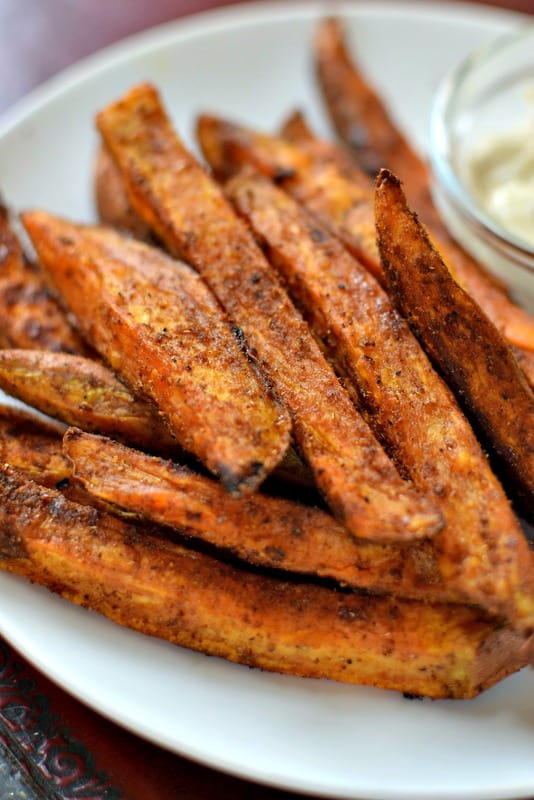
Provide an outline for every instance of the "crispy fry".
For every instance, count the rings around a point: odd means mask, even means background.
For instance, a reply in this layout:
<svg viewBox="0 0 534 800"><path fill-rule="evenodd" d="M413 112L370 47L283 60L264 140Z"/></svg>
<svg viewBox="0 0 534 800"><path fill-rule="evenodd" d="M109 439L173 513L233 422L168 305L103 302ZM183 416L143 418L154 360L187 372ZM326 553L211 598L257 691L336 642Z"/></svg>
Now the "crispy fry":
<svg viewBox="0 0 534 800"><path fill-rule="evenodd" d="M137 398L108 368L94 360L68 354L60 354L41 351L6 349L0 352L0 388L27 404L52 417L87 431L99 432L141 448L166 453L179 451L179 445L153 406L147 401Z"/></svg>
<svg viewBox="0 0 534 800"><path fill-rule="evenodd" d="M72 327L51 292L38 266L27 261L23 253L21 245L9 224L6 211L0 206L0 347L7 347L39 349L84 354L89 350Z"/></svg>
<svg viewBox="0 0 534 800"><path fill-rule="evenodd" d="M310 465L318 485L336 516L357 536L380 541L406 540L432 535L442 525L438 513L401 478L346 394L245 225L239 220L217 186L179 141L153 87L143 84L98 115L98 125L123 174L132 205L172 252L188 260L203 276L235 324L239 326L258 364L292 413L294 434L301 452Z"/></svg>
<svg viewBox="0 0 534 800"><path fill-rule="evenodd" d="M74 602L100 612L116 622L176 644L245 664L306 677L320 677L371 685L434 697L469 698L525 664L521 640L507 627L490 622L480 611L463 606L420 604L402 600L339 593L315 585L290 583L247 572L148 534L96 510L69 502L58 493L27 481L10 468L0 474L0 567L42 584Z"/></svg>
<svg viewBox="0 0 534 800"><path fill-rule="evenodd" d="M209 469L220 477L227 490L236 492L254 489L282 458L289 444L289 418L267 395L264 387L243 354L216 302L198 276L187 266L142 243L124 238L110 230L72 224L41 212L24 214L24 223L43 262L57 283L90 342L137 393L149 395L165 417L172 432L183 447L197 456Z"/></svg>
<svg viewBox="0 0 534 800"><path fill-rule="evenodd" d="M532 515L534 511L534 395L505 340L476 303L455 281L414 213L409 209L399 180L387 170L382 170L377 181L376 204L378 242L392 297L423 345L467 410L473 417L503 462L522 498L524 508Z"/></svg>
<svg viewBox="0 0 534 800"><path fill-rule="evenodd" d="M103 438L69 429L64 438L64 451L73 464L73 474L86 491L98 499L157 523L175 528L233 553L252 564L333 579L342 585L429 602L462 602L461 595L441 582L433 548L428 541L406 546L380 544L356 540L326 512L288 500L256 494L246 498L231 498L216 483L176 464L146 455Z"/></svg>
<svg viewBox="0 0 534 800"><path fill-rule="evenodd" d="M433 497L448 524L434 540L447 583L472 600L518 620L519 627L528 631L534 622L534 575L526 541L473 433L447 387L433 370L407 325L395 311L388 297L371 275L347 253L343 246L281 190L259 174L243 174L226 183L227 193L253 229L284 278L289 290L344 378L357 391L357 400L378 437L387 444L402 472L408 475L419 489ZM491 507L491 520L486 516Z"/></svg>
<svg viewBox="0 0 534 800"><path fill-rule="evenodd" d="M198 120L197 129L203 153L218 178L226 178L250 164L278 183L313 214L330 232L339 237L350 252L363 263L378 280L384 284L384 278L376 242L372 194L344 173L339 164L339 159L327 158L323 147L318 154L309 145L297 147L289 141L265 134L207 115L202 115ZM510 303L501 289L492 283L485 282L486 299L478 292L477 298L483 308L512 343L524 347L527 357L531 351L529 329L534 323L524 311ZM513 305L513 323L504 325L499 311Z"/></svg>
<svg viewBox="0 0 534 800"><path fill-rule="evenodd" d="M150 241L151 237L149 227L142 222L130 205L120 171L106 147L102 145L98 153L95 166L94 186L96 207L100 221L105 224L121 230L129 231L141 240Z"/></svg>
<svg viewBox="0 0 534 800"><path fill-rule="evenodd" d="M372 185L370 178L358 165L354 158L339 145L317 137L309 125L302 112L296 110L288 117L280 130L280 135L285 139L295 144L305 153L309 153L314 161L319 161L323 159L328 162L334 162L346 177L353 181L360 187L369 191Z"/></svg>
<svg viewBox="0 0 534 800"><path fill-rule="evenodd" d="M211 115L203 114L197 119L197 133L203 154L216 176L221 180L228 178L245 167L252 166L279 184L312 213L321 223L342 240L347 249L361 261L377 279L382 280L382 270L377 247L371 188L367 183L364 187L344 174L336 158L325 157L324 148L319 155L308 146L298 146L282 138L262 133Z"/></svg>
<svg viewBox="0 0 534 800"><path fill-rule="evenodd" d="M479 265L452 239L433 204L427 165L415 151L395 124L380 98L360 71L354 57L349 53L340 23L334 19L326 19L318 28L315 51L317 72L331 119L342 140L350 147L362 167L374 178L381 167L387 167L404 181L409 201L421 217L458 282L477 302L493 322L512 344L530 351L534 351L534 319L510 300L502 286Z"/></svg>
<svg viewBox="0 0 534 800"><path fill-rule="evenodd" d="M10 465L23 472L28 478L48 487L52 488L69 480L71 475L70 463L62 451L63 426L52 422L48 423L21 409L0 405L0 463Z"/></svg>

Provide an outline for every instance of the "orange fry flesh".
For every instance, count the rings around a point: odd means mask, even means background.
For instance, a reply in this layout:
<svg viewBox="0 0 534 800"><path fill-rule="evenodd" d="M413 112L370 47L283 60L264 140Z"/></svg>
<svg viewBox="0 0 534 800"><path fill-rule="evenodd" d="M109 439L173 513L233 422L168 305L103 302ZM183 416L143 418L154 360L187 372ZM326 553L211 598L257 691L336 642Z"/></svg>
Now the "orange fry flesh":
<svg viewBox="0 0 534 800"><path fill-rule="evenodd" d="M20 409L7 406L0 406L0 463L9 465L23 472L28 478L51 488L70 480L71 472L70 463L62 451L61 446L63 427L58 424L45 422Z"/></svg>
<svg viewBox="0 0 534 800"><path fill-rule="evenodd" d="M9 224L5 210L0 206L0 347L8 347L38 349L84 354L88 349L77 333L70 324L46 283L38 265L29 263L25 258L20 242Z"/></svg>
<svg viewBox="0 0 534 800"><path fill-rule="evenodd" d="M358 391L358 401L371 425L389 447L399 465L419 489L433 498L444 516L446 527L433 541L440 555L439 561L446 583L465 593L465 597L516 620L519 627L528 633L534 619L534 587L531 555L516 518L471 429L448 388L433 370L430 362L378 283L345 251L344 247L288 196L262 176L245 174L237 176L226 184L228 195L248 220L300 306L346 382Z"/></svg>
<svg viewBox="0 0 534 800"><path fill-rule="evenodd" d="M153 407L148 402L135 397L127 387L117 379L113 372L95 360L69 354L27 350L6 349L0 351L0 388L25 403L54 418L89 431L99 432L145 449L156 448L158 452L169 452L178 450L177 442Z"/></svg>
<svg viewBox="0 0 534 800"><path fill-rule="evenodd" d="M441 527L440 515L402 479L347 395L244 223L238 219L221 190L180 142L153 87L143 84L98 115L98 127L122 171L133 209L151 226L170 251L194 265L243 334L254 358L292 415L294 435L300 451L310 465L318 486L335 514L356 536L377 541L398 541L431 536Z"/></svg>
<svg viewBox="0 0 534 800"><path fill-rule="evenodd" d="M526 350L534 351L534 319L511 301L501 285L452 239L441 219L432 200L428 167L396 125L381 99L359 69L353 55L349 52L340 23L335 18L322 21L317 33L315 52L316 68L326 105L333 123L341 139L349 146L362 167L374 178L381 167L386 167L403 180L410 203L421 217L458 282L477 302L493 322L511 343Z"/></svg>
<svg viewBox="0 0 534 800"><path fill-rule="evenodd" d="M525 664L522 642L508 627L491 622L478 610L464 606L436 605L343 593L304 583L292 583L244 571L149 534L92 508L71 503L53 490L39 487L8 467L0 472L0 567L48 587L69 600L98 612L120 624L173 643L250 666L304 677L325 678L370 685L433 697L465 698L474 696Z"/></svg>
<svg viewBox="0 0 534 800"><path fill-rule="evenodd" d="M278 137L257 132L243 126L205 114L199 117L197 129L204 156L219 178L227 178L247 165L251 165L276 181L315 216L332 233L341 239L349 251L364 264L375 277L383 284L384 278L376 241L372 191L360 183L340 165L340 157L326 157L325 147L299 146ZM462 255L474 265L469 278L463 275L460 280L511 344L529 353L534 351L534 320L522 309L511 302L502 288L465 254ZM453 245L432 232L433 239L447 258L450 269L457 263L451 256Z"/></svg>
<svg viewBox="0 0 534 800"><path fill-rule="evenodd" d="M433 547L428 541L411 545L381 544L356 540L325 511L288 500L257 494L244 498L234 498L224 493L216 483L176 464L143 454L107 439L71 429L64 436L64 451L72 463L74 477L88 493L103 501L157 523L172 527L234 553L245 561L262 566L333 579L343 585L379 593L392 593L396 596L434 602L462 602L461 595L441 582Z"/></svg>
<svg viewBox="0 0 534 800"><path fill-rule="evenodd" d="M454 280L415 214L409 209L399 180L386 169L377 178L376 205L378 241L392 296L427 351L496 451L518 489L526 509L534 514L534 395L519 367L511 350L499 332L475 302Z"/></svg>
<svg viewBox="0 0 534 800"><path fill-rule="evenodd" d="M43 262L61 291L87 337L108 363L140 394L150 397L164 416L181 446L198 457L212 472L220 477L228 491L236 492L254 489L283 457L289 444L289 418L266 394L265 388L248 362L214 298L193 270L152 247L122 237L107 229L72 224L42 212L24 214L24 223Z"/></svg>

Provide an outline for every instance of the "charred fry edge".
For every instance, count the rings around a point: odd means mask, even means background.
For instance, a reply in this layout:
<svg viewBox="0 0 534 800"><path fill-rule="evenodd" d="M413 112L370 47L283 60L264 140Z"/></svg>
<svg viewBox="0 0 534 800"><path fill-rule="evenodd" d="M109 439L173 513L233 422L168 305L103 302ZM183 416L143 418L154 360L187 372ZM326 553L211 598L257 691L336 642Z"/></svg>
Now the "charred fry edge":
<svg viewBox="0 0 534 800"><path fill-rule="evenodd" d="M377 180L376 207L378 241L391 296L419 339L487 440L495 449L519 490L524 508L531 513L534 508L534 396L506 341L472 298L456 283L414 212L408 207L399 179L387 170L382 170Z"/></svg>
<svg viewBox="0 0 534 800"><path fill-rule="evenodd" d="M247 573L146 534L90 508L70 503L58 493L27 481L9 467L0 473L0 567L48 587L71 601L101 613L120 624L173 643L251 666L306 677L319 677L372 685L433 697L472 697L524 664L521 641L506 628L490 622L478 611L460 606L424 605L393 599L344 594L306 584L298 585Z"/></svg>

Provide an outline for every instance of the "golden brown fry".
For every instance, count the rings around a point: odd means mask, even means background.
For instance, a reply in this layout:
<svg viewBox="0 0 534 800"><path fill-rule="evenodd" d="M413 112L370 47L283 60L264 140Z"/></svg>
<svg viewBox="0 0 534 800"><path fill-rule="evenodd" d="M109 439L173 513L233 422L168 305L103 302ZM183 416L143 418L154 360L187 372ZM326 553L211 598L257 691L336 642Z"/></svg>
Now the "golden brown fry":
<svg viewBox="0 0 534 800"><path fill-rule="evenodd" d="M0 406L0 463L7 464L20 470L30 479L52 488L69 481L71 474L70 463L62 451L62 443L63 427L52 422L48 423L25 411L14 407Z"/></svg>
<svg viewBox="0 0 534 800"><path fill-rule="evenodd" d="M251 166L274 180L317 217L321 223L342 240L347 249L361 261L377 279L382 280L382 271L376 241L371 188L368 183L364 186L345 175L339 165L337 158L325 157L324 149L319 155L309 146L299 146L279 137L262 133L211 115L203 114L197 119L197 133L203 154L216 176L221 180L228 178L245 167Z"/></svg>
<svg viewBox="0 0 534 800"><path fill-rule="evenodd" d="M246 498L233 498L224 493L218 484L183 467L144 454L103 438L69 429L64 438L64 451L73 464L73 474L86 491L98 499L157 523L172 527L234 553L244 561L263 566L333 579L344 585L377 593L392 593L399 597L418 599L428 602L462 602L461 595L441 582L434 550L428 541L409 546L387 545L356 540L326 512L288 500L256 494Z"/></svg>
<svg viewBox="0 0 534 800"><path fill-rule="evenodd" d="M62 447L63 425L42 419L35 415L14 407L0 406L0 464L8 465L20 471L26 478L46 487L59 489L63 495L76 502L87 504L95 503L94 499L78 484L72 481L72 471L70 462L63 452Z"/></svg>
<svg viewBox="0 0 534 800"><path fill-rule="evenodd" d="M243 334L254 358L292 414L294 434L300 450L314 472L315 480L336 516L356 535L372 540L399 541L432 535L441 525L439 514L403 480L355 409L281 285L244 223L238 219L222 192L178 139L153 86L141 85L98 115L98 126L121 169L133 208L148 222L172 253L179 254L197 269Z"/></svg>
<svg viewBox="0 0 534 800"><path fill-rule="evenodd" d="M39 351L6 349L0 352L0 388L27 404L52 417L87 431L99 432L145 449L168 453L180 451L179 445L152 405L147 401L137 398L108 368L94 360L68 354Z"/></svg>
<svg viewBox="0 0 534 800"><path fill-rule="evenodd" d="M149 227L141 221L130 205L120 171L106 147L102 145L98 153L95 166L94 186L96 206L100 221L107 225L114 227L120 230L130 231L136 238L147 241L151 239Z"/></svg>
<svg viewBox="0 0 534 800"><path fill-rule="evenodd" d="M436 365L499 456L521 496L525 509L532 515L534 511L534 394L518 366L511 350L499 332L475 302L455 281L414 213L409 209L399 180L387 170L382 170L377 181L376 208L378 242L392 297Z"/></svg>
<svg viewBox="0 0 534 800"><path fill-rule="evenodd" d="M296 145L305 153L309 153L315 163L322 159L328 162L334 162L346 177L353 181L360 187L369 191L372 187L371 179L358 165L354 158L339 145L317 137L309 125L302 112L296 110L288 117L280 130L280 134L283 138Z"/></svg>
<svg viewBox="0 0 534 800"><path fill-rule="evenodd" d="M120 624L180 645L241 663L283 673L372 685L432 697L468 698L475 695L525 664L521 640L507 627L491 622L478 610L462 606L423 604L389 598L340 593L318 586L291 583L247 572L148 534L96 510L69 502L56 492L27 481L10 468L0 472L0 567L43 584L70 600L101 613Z"/></svg>
<svg viewBox="0 0 534 800"><path fill-rule="evenodd" d="M434 541L446 582L472 600L517 620L520 628L529 631L534 621L534 574L528 548L506 498L468 424L447 387L436 374L407 325L392 307L391 301L369 273L348 254L343 246L283 192L262 176L242 174L227 182L227 192L238 209L248 220L300 306L340 372L357 393L357 399L371 426L392 452L401 471L408 475L419 489L434 499L448 524Z"/></svg>
<svg viewBox="0 0 534 800"><path fill-rule="evenodd" d="M0 347L27 348L85 354L89 350L69 322L53 296L38 266L27 261L23 253L21 245L9 224L6 211L0 206Z"/></svg>
<svg viewBox="0 0 534 800"><path fill-rule="evenodd" d="M518 364L521 368L531 388L534 390L534 351L521 350L517 348L513 348L513 351Z"/></svg>
<svg viewBox="0 0 534 800"><path fill-rule="evenodd" d="M534 319L510 300L502 286L479 265L452 239L433 204L427 165L415 151L393 121L381 99L362 74L354 58L348 51L340 23L334 19L327 19L318 28L315 51L317 72L331 119L342 140L349 146L362 167L374 178L381 167L387 167L404 181L410 203L421 217L458 282L476 301L512 344L534 352Z"/></svg>
<svg viewBox="0 0 534 800"><path fill-rule="evenodd" d="M327 158L323 147L317 153L309 145L297 147L289 141L265 134L204 114L198 119L197 129L203 153L218 178L226 178L239 171L245 166L251 165L278 183L313 214L330 232L339 237L350 252L363 263L380 282L385 283L376 242L372 193L345 173L339 166L339 159ZM469 289L497 327L503 331L510 343L523 348L527 356L532 350L531 330L534 322L524 311L511 303L500 287L484 278L483 292ZM501 311L506 314L507 322L503 321Z"/></svg>
<svg viewBox="0 0 534 800"><path fill-rule="evenodd" d="M142 243L126 239L107 229L71 224L40 211L23 215L24 223L43 262L79 321L87 338L110 364L138 394L149 396L162 412L178 442L220 477L227 490L236 492L254 489L283 457L289 443L290 419L267 395L264 387L244 355L217 303L198 276L189 267Z"/></svg>

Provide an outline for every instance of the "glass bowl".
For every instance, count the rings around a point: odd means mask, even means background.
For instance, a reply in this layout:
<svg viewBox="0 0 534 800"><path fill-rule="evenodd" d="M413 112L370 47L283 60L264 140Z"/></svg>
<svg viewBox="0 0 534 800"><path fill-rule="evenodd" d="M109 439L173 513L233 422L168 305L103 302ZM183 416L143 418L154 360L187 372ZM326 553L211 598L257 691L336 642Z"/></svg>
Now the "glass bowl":
<svg viewBox="0 0 534 800"><path fill-rule="evenodd" d="M528 24L492 42L472 55L445 78L438 91L431 116L430 147L434 198L452 234L472 255L505 283L516 300L534 314L534 24Z"/></svg>

